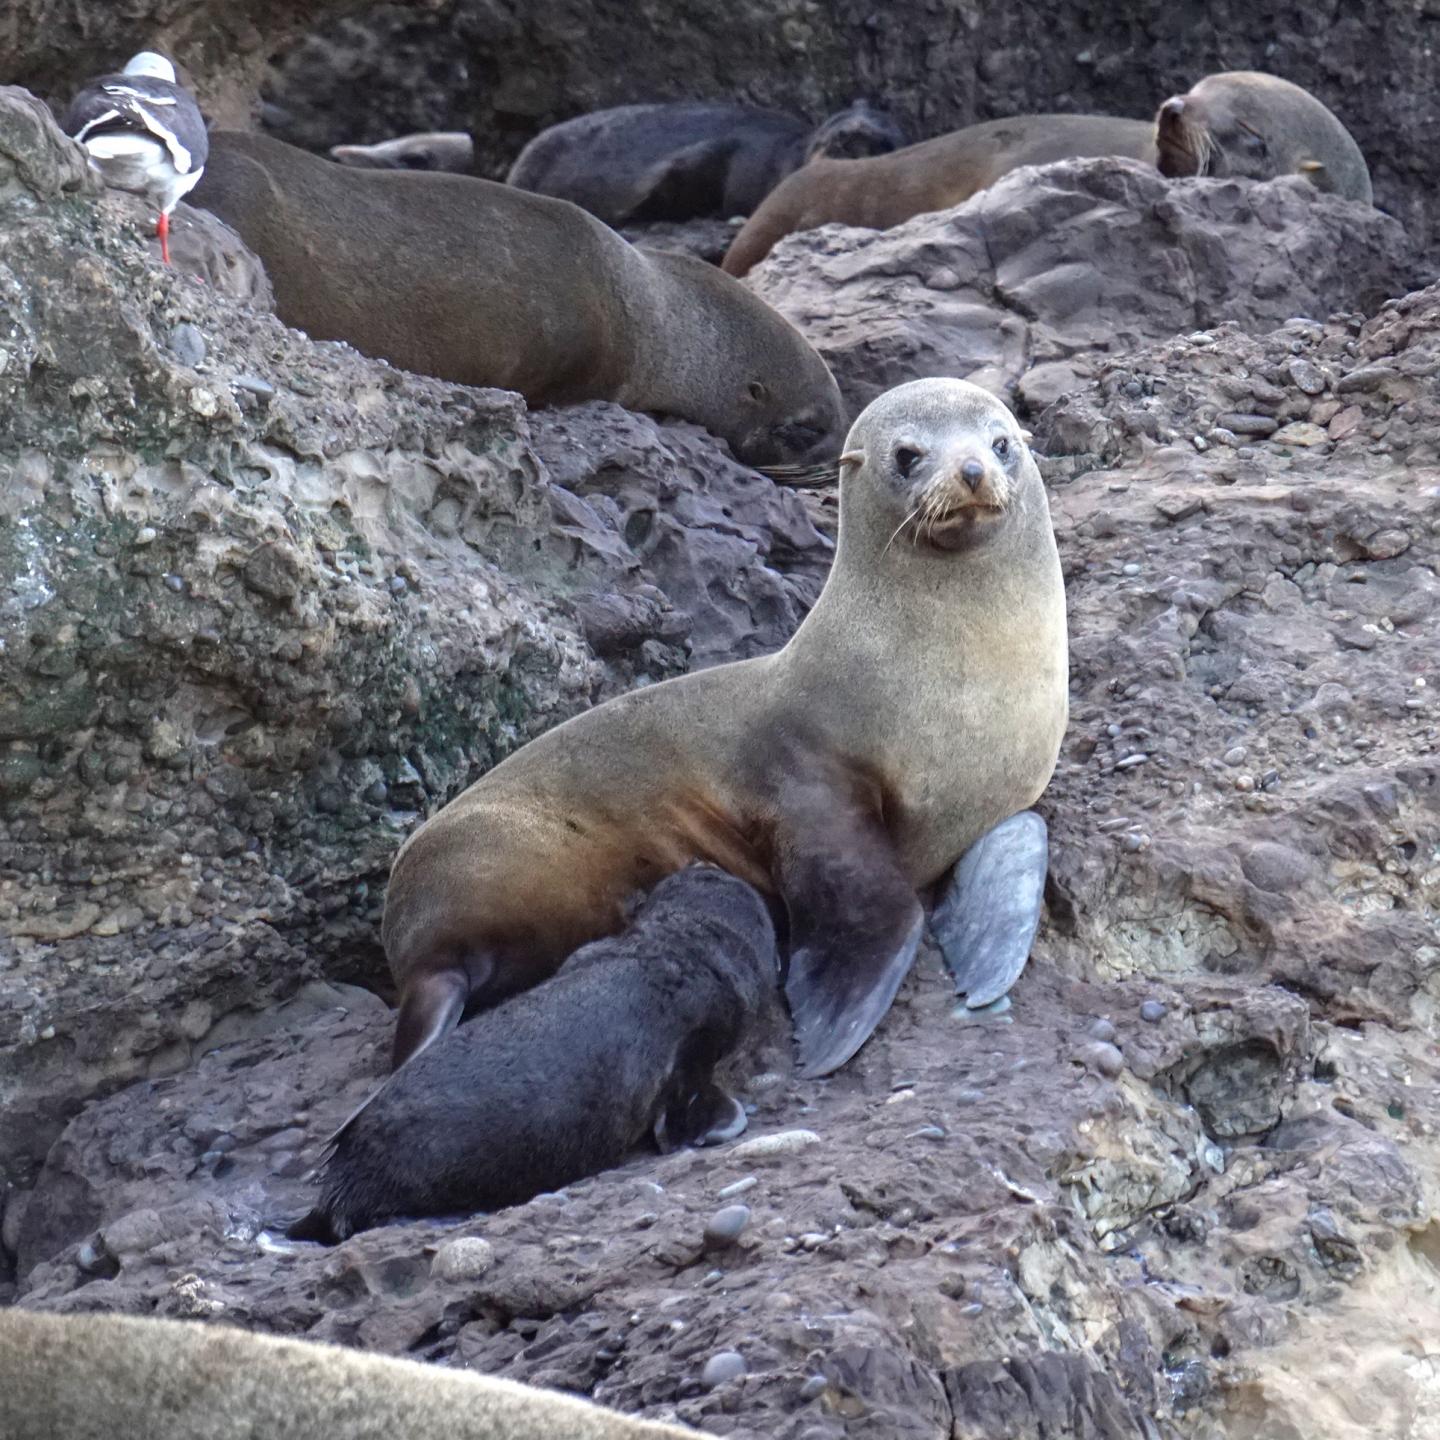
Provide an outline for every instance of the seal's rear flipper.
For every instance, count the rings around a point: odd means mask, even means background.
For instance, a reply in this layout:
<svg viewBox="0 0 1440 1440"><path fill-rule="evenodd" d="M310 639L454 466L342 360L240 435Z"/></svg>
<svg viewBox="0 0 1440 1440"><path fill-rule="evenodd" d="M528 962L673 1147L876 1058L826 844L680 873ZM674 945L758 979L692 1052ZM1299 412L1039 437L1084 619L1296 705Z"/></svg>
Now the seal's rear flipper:
<svg viewBox="0 0 1440 1440"><path fill-rule="evenodd" d="M1039 923L1048 864L1048 836L1045 821L1034 811L1023 811L1007 819L976 841L957 863L931 918L931 929L968 1008L975 1009L994 1003L1011 989L1026 965Z"/></svg>
<svg viewBox="0 0 1440 1440"><path fill-rule="evenodd" d="M804 815L803 830L776 836L779 883L789 913L791 953L786 988L803 1076L818 1078L846 1064L879 1024L915 959L923 929L923 911L874 809L838 791L832 780L786 796L791 813Z"/></svg>

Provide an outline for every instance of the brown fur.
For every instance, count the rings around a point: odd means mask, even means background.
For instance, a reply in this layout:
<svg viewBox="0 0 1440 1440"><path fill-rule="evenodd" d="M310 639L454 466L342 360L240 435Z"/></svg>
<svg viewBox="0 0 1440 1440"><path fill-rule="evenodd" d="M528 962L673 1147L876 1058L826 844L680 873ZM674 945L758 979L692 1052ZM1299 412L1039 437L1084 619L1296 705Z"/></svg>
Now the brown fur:
<svg viewBox="0 0 1440 1440"><path fill-rule="evenodd" d="M205 176L190 198L230 224L266 265L281 319L319 339L336 339L407 369L464 384L517 390L536 406L599 399L692 420L728 440L739 459L761 466L834 458L845 423L838 391L824 363L793 326L748 291L693 257L640 251L574 205L471 177L342 167L265 137L221 131L213 135Z"/></svg>
<svg viewBox="0 0 1440 1440"><path fill-rule="evenodd" d="M1372 205L1372 183L1363 153L1339 119L1307 90L1277 77L1257 72L1225 72L1206 77L1184 95L1173 97L1162 104L1157 116L1158 167L1166 176L1208 175L1268 179L1290 174L1303 176L1321 190Z"/></svg>
<svg viewBox="0 0 1440 1440"><path fill-rule="evenodd" d="M406 842L394 862L383 924L385 949L403 997L397 1056L402 1061L424 1027L412 1022L441 978L482 1004L540 981L580 944L620 928L626 897L695 859L710 861L789 903L794 939L797 899L782 879L801 852L820 855L822 886L868 834L886 864L903 872L902 900L936 880L984 831L1037 798L1053 768L1066 713L1064 590L1044 490L1012 417L996 399L962 381L934 380L905 385L873 402L852 428L842 473L840 537L834 567L817 604L788 645L776 654L704 670L614 699L531 741L445 807ZM935 489L922 499L893 473L893 447L907 441L934 451ZM988 480L979 493L1007 504L977 524L973 497L956 477L966 454L986 461ZM1003 431L1014 448L1012 469L996 466L989 441ZM953 521L934 521L940 503L964 507Z"/></svg>
<svg viewBox="0 0 1440 1440"><path fill-rule="evenodd" d="M831 223L886 230L919 214L955 207L1017 168L1075 157L1122 156L1155 162L1152 124L1104 116L1042 115L985 122L880 156L850 161L816 161L791 174L765 200L735 238L723 262L725 272L742 277L786 235Z"/></svg>
<svg viewBox="0 0 1440 1440"><path fill-rule="evenodd" d="M684 1440L697 1432L620 1415L567 1396L499 1379L327 1345L280 1339L221 1325L104 1315L57 1315L0 1309L0 1435L7 1440L329 1440L650 1440Z"/></svg>

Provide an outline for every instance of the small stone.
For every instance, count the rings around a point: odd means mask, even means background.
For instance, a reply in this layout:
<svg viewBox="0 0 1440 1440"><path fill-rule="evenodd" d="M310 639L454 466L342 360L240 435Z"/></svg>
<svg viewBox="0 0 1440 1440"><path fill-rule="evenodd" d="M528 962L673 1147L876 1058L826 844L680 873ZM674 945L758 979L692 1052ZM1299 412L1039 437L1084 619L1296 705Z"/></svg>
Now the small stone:
<svg viewBox="0 0 1440 1440"><path fill-rule="evenodd" d="M169 336L169 344L171 351L181 363L193 369L203 362L207 353L206 343L200 332L193 324L182 322L172 329Z"/></svg>
<svg viewBox="0 0 1440 1440"><path fill-rule="evenodd" d="M755 1176L747 1176L723 1187L718 1193L720 1199L729 1199L744 1193L753 1188L759 1183Z"/></svg>
<svg viewBox="0 0 1440 1440"><path fill-rule="evenodd" d="M391 593L397 596L405 594L408 588L408 583L404 577L398 576L393 576L388 582L388 587Z"/></svg>
<svg viewBox="0 0 1440 1440"><path fill-rule="evenodd" d="M176 593L183 593L186 587L183 577L175 574L167 574L163 576L163 582L167 588Z"/></svg>
<svg viewBox="0 0 1440 1440"><path fill-rule="evenodd" d="M1080 1047L1071 1058L1109 1078L1114 1078L1124 1070L1124 1058L1119 1049L1112 1044L1096 1041Z"/></svg>
<svg viewBox="0 0 1440 1440"><path fill-rule="evenodd" d="M1151 838L1147 833L1137 831L1125 834L1122 838L1122 848L1128 853L1136 854L1141 853L1148 849L1152 843Z"/></svg>
<svg viewBox="0 0 1440 1440"><path fill-rule="evenodd" d="M1265 437L1272 435L1279 427L1278 422L1274 417L1246 412L1225 412L1217 417L1219 426L1238 435Z"/></svg>
<svg viewBox="0 0 1440 1440"><path fill-rule="evenodd" d="M1122 575L1129 577L1138 576L1141 572L1142 568L1138 563L1132 562L1122 565Z"/></svg>
<svg viewBox="0 0 1440 1440"><path fill-rule="evenodd" d="M1247 757L1248 752L1245 746L1235 746L1226 751L1223 757L1223 762L1228 766L1239 766Z"/></svg>
<svg viewBox="0 0 1440 1440"><path fill-rule="evenodd" d="M728 1152L728 1158L736 1160L754 1160L781 1157L797 1153L821 1142L820 1136L811 1130L795 1129L756 1137L733 1147Z"/></svg>
<svg viewBox="0 0 1440 1440"><path fill-rule="evenodd" d="M825 1393L829 1386L828 1378L821 1374L812 1374L804 1381L798 1393L799 1403L808 1403L818 1398Z"/></svg>
<svg viewBox="0 0 1440 1440"><path fill-rule="evenodd" d="M1398 373L1394 368L1382 365L1371 365L1358 368L1343 376L1336 382L1335 389L1338 394L1371 392L1381 388L1388 382L1399 378Z"/></svg>
<svg viewBox="0 0 1440 1440"><path fill-rule="evenodd" d="M742 1203L724 1207L715 1213L705 1227L703 1234L704 1245L708 1249L722 1249L734 1244L750 1221L751 1209Z"/></svg>
<svg viewBox="0 0 1440 1440"><path fill-rule="evenodd" d="M1091 1038L1103 1042L1111 1042L1115 1039L1116 1031L1114 1024L1108 1019L1103 1017L1095 1020L1090 1026L1088 1032Z"/></svg>
<svg viewBox="0 0 1440 1440"><path fill-rule="evenodd" d="M1147 752L1135 752L1117 761L1114 768L1118 770L1130 769L1147 762L1150 758Z"/></svg>
<svg viewBox="0 0 1440 1440"><path fill-rule="evenodd" d="M275 388L265 380L249 374L240 374L233 377L232 382L233 387L263 398L269 398L275 394Z"/></svg>
<svg viewBox="0 0 1440 1440"><path fill-rule="evenodd" d="M494 1250L492 1244L481 1237L467 1236L449 1240L440 1246L433 1257L431 1268L432 1278L444 1282L460 1282L478 1279L492 1267L494 1262Z"/></svg>
<svg viewBox="0 0 1440 1440"><path fill-rule="evenodd" d="M146 546L154 542L157 537L157 532L155 528L150 526L145 526L136 532L133 543L137 548Z"/></svg>
<svg viewBox="0 0 1440 1440"><path fill-rule="evenodd" d="M722 1351L712 1356L703 1367L700 1377L700 1383L705 1390L712 1390L721 1385L740 1378L746 1374L747 1368L744 1358L736 1351Z"/></svg>
<svg viewBox="0 0 1440 1440"><path fill-rule="evenodd" d="M202 387L196 387L189 392L188 403L192 411L203 418L210 418L218 414L219 404L218 399L212 391Z"/></svg>
<svg viewBox="0 0 1440 1440"><path fill-rule="evenodd" d="M934 1125L924 1125L907 1134L906 1139L916 1139L943 1140L947 1138L947 1132L941 1127Z"/></svg>
<svg viewBox="0 0 1440 1440"><path fill-rule="evenodd" d="M1140 1007L1139 1013L1142 1020L1152 1024L1158 1023L1166 1017L1167 1007L1158 1000L1151 999L1143 1002Z"/></svg>
<svg viewBox="0 0 1440 1440"><path fill-rule="evenodd" d="M1192 437L1192 443L1195 449L1199 452L1204 452L1209 448L1208 443L1203 436L1197 434Z"/></svg>
<svg viewBox="0 0 1440 1440"><path fill-rule="evenodd" d="M1312 363L1302 358L1294 357L1287 362L1285 369L1292 383L1305 394L1313 396L1322 393L1325 388L1325 378L1322 372Z"/></svg>
<svg viewBox="0 0 1440 1440"><path fill-rule="evenodd" d="M1255 782L1254 777L1248 774L1243 774L1236 777L1235 784L1236 791L1247 792L1252 792L1255 788Z"/></svg>

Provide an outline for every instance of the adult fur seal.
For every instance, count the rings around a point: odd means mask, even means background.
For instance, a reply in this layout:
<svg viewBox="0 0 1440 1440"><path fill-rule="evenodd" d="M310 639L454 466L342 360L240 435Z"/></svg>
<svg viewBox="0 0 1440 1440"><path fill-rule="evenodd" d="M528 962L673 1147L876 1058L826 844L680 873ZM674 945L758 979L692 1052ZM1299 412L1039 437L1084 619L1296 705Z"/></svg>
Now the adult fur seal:
<svg viewBox="0 0 1440 1440"><path fill-rule="evenodd" d="M329 154L337 163L360 168L419 170L470 174L474 166L474 146L472 136L462 131L418 132L370 144L339 144L330 147Z"/></svg>
<svg viewBox="0 0 1440 1440"><path fill-rule="evenodd" d="M629 105L581 115L544 130L525 146L506 177L510 185L573 202L611 225L748 215L780 180L815 155L883 154L906 142L892 118L861 101L816 126L786 114L737 104L690 102Z"/></svg>
<svg viewBox="0 0 1440 1440"><path fill-rule="evenodd" d="M323 1166L321 1204L290 1231L292 1237L332 1242L394 1216L470 1212L513 1204L623 1162L651 1134L663 1150L733 1138L746 1128L745 1111L713 1082L713 1066L734 1048L778 976L774 933L765 900L743 881L712 867L692 867L661 880L625 933L583 946L549 980L477 1017L404 1065L340 1131Z"/></svg>
<svg viewBox="0 0 1440 1440"><path fill-rule="evenodd" d="M611 700L534 739L485 775L409 837L394 861L381 933L401 997L395 1051L398 1066L457 1023L463 1011L540 982L580 945L621 928L626 897L695 859L707 860L780 899L788 913L788 994L804 1071L824 1075L850 1058L884 1015L917 950L923 919L917 891L940 878L982 834L1038 797L1053 770L1066 717L1067 661L1063 583L1043 485L1013 417L994 396L961 380L935 379L908 383L874 400L853 425L841 460L840 523L835 563L815 607L782 651L685 675Z"/></svg>
<svg viewBox="0 0 1440 1440"><path fill-rule="evenodd" d="M7 1440L342 1440L663 1440L698 1440L698 1431L617 1414L569 1396L506 1380L329 1345L267 1336L226 1325L100 1314L53 1314L0 1308L0 1434Z"/></svg>
<svg viewBox="0 0 1440 1440"><path fill-rule="evenodd" d="M769 195L737 235L723 261L723 270L738 277L747 274L785 235L831 223L885 230L922 213L950 208L966 200L1017 168L1072 158L1122 156L1155 162L1154 126L1149 122L1090 115L1040 115L985 122L910 146L888 155L845 162L818 160L793 173Z"/></svg>
<svg viewBox="0 0 1440 1440"><path fill-rule="evenodd" d="M212 136L209 164L192 200L229 223L266 265L280 318L317 338L341 340L402 367L460 383L518 390L535 406L599 399L695 421L727 440L739 459L759 467L834 460L843 431L843 407L830 371L795 328L757 298L703 262L678 254L639 251L575 206L472 177L346 168L266 137L219 131Z"/></svg>
<svg viewBox="0 0 1440 1440"><path fill-rule="evenodd" d="M1333 113L1305 89L1278 77L1257 72L1223 72L1206 77L1185 94L1165 100L1157 115L1158 168L1169 177L1205 175L1268 179L1289 174L1301 174L1323 191L1373 205L1371 178L1363 155L1350 133Z"/></svg>

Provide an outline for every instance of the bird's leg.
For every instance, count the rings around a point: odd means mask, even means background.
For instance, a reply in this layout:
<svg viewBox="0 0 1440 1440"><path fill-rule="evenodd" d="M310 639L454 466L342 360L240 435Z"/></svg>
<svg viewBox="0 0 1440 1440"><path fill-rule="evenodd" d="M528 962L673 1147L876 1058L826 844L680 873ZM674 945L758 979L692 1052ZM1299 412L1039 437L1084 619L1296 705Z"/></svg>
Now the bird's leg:
<svg viewBox="0 0 1440 1440"><path fill-rule="evenodd" d="M156 232L160 241L162 261L167 266L171 264L168 245L169 225L168 213L161 211L158 219Z"/></svg>

